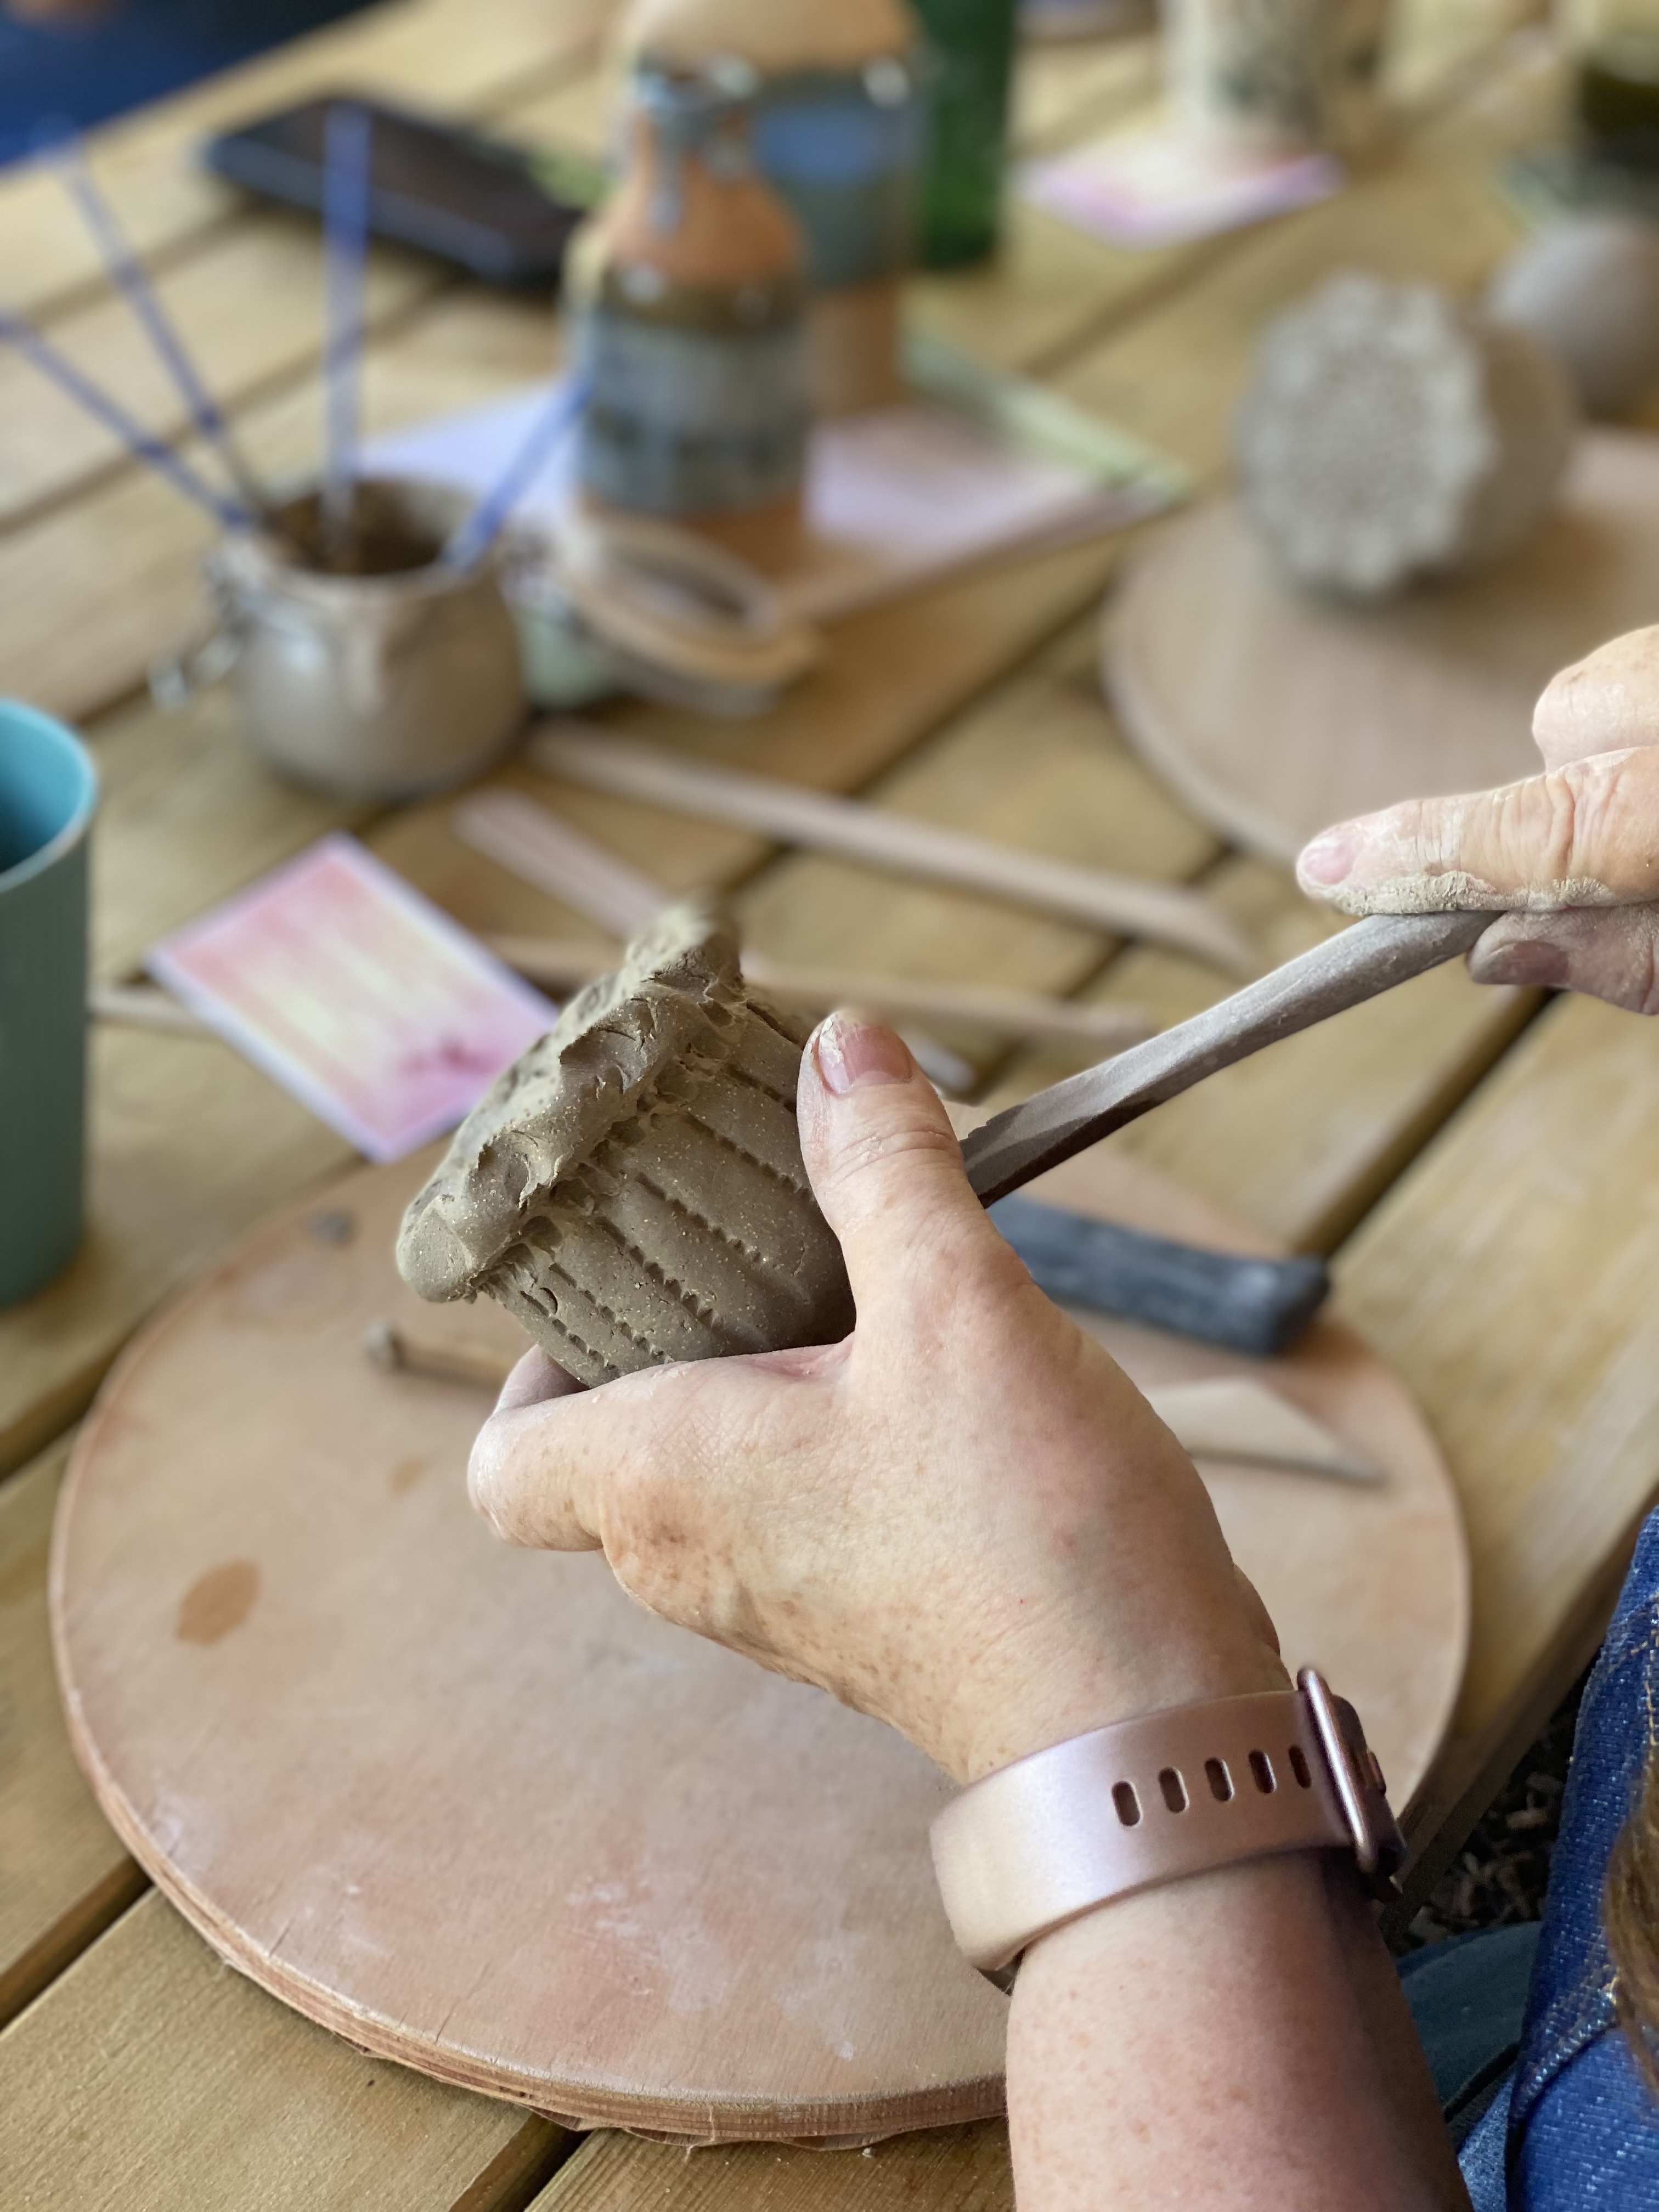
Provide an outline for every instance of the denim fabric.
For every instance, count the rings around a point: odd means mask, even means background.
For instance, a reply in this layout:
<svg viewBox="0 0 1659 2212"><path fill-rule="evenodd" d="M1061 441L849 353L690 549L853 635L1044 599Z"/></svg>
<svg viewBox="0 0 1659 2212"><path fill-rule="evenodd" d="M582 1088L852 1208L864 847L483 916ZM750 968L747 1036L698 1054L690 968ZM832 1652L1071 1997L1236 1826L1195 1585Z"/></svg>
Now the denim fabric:
<svg viewBox="0 0 1659 2212"><path fill-rule="evenodd" d="M1518 2053L1540 1931L1539 1923L1526 1923L1449 1939L1401 1958L1397 1967L1416 2028L1428 2057L1443 2111L1455 2144L1461 2144L1485 2111Z"/></svg>
<svg viewBox="0 0 1659 2212"><path fill-rule="evenodd" d="M1601 1924L1601 1901L1607 1863L1615 1838L1638 1798L1659 1720L1659 1513L1645 1524L1609 1632L1583 1700L1534 1972L1514 2073L1464 2143L1461 2164L1478 2212L1659 2212L1659 2112L1616 2021L1613 1970Z"/></svg>

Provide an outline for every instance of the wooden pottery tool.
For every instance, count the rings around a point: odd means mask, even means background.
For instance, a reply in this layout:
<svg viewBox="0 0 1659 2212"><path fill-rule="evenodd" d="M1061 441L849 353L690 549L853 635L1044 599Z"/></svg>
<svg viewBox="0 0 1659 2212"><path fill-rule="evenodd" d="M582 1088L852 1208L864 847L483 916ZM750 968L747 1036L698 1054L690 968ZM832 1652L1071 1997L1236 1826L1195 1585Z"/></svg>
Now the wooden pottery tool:
<svg viewBox="0 0 1659 2212"><path fill-rule="evenodd" d="M228 1960L276 1995L374 2053L541 2111L698 2142L739 2138L860 2141L1000 2111L1006 2003L956 1953L933 1887L926 1829L950 1787L925 1758L883 1726L648 1615L621 1590L599 1556L523 1553L496 1542L467 1502L464 1468L495 1376L524 1349L522 1332L496 1304L423 1307L395 1276L391 1243L432 1155L354 1172L261 1226L140 1332L82 1430L59 1509L51 1582L53 1630L70 1729L100 1804L156 1884ZM1200 1462L1229 1542L1273 1613L1290 1664L1318 1663L1362 1711L1398 1804L1407 1805L1437 1752L1461 1679L1468 1618L1467 1559L1455 1498L1435 1445L1405 1389L1340 1319L1322 1314L1285 1356L1263 1363L1086 1312L1078 1317L1151 1392L1246 1376L1384 1472L1370 1484L1217 1458ZM1032 1194L1164 1237L1252 1255L1273 1251L1260 1237L1104 1146L1072 1160ZM362 1334L374 1321L485 1368L475 1388L366 1358Z"/></svg>
<svg viewBox="0 0 1659 2212"><path fill-rule="evenodd" d="M1124 732L1155 774L1228 840L1283 863L1322 826L1417 795L1480 790L1538 773L1540 761L1528 733L1534 702L1551 676L1610 637L1651 622L1659 602L1659 437L1600 427L1582 431L1555 508L1526 544L1495 568L1420 590L1382 607L1360 609L1310 597L1284 585L1236 499L1212 500L1163 526L1131 565L1104 611L1103 675Z"/></svg>
<svg viewBox="0 0 1659 2212"><path fill-rule="evenodd" d="M528 757L548 775L580 787L756 832L803 848L829 853L888 871L1000 898L1113 933L1140 938L1183 951L1241 977L1261 973L1256 950L1230 917L1200 893L1048 859L842 798L712 765L607 732L565 721L532 739Z"/></svg>

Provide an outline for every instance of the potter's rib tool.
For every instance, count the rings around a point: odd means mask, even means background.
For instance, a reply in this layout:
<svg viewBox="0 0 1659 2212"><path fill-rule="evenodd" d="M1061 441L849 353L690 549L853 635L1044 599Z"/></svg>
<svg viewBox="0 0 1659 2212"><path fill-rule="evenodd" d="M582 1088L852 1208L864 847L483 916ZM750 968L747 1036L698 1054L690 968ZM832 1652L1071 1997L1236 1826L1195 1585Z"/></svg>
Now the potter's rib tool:
<svg viewBox="0 0 1659 2212"><path fill-rule="evenodd" d="M9 345L34 368L118 437L132 456L166 478L180 494L207 511L227 530L240 530L252 526L254 517L216 492L163 441L157 439L46 339L27 319L13 311L0 310L0 342Z"/></svg>
<svg viewBox="0 0 1659 2212"><path fill-rule="evenodd" d="M579 421L588 396L586 380L573 378L556 386L497 482L454 535L443 554L443 565L464 574L481 560L507 521L511 513Z"/></svg>
<svg viewBox="0 0 1659 2212"><path fill-rule="evenodd" d="M1089 1048L1102 1053L1122 1049L1153 1034L1155 1026L1143 1009L1121 1001L1099 1004L1058 1000L1021 990L785 963L745 947L743 962L744 975L775 1001L818 1015L847 1005L885 1020L972 1024L1012 1038ZM571 941L497 935L486 939L497 955L533 982L557 990L587 982L615 967L619 951Z"/></svg>
<svg viewBox="0 0 1659 2212"><path fill-rule="evenodd" d="M184 399L195 429L217 453L240 498L257 516L268 509L267 497L241 455L223 413L212 397L94 175L79 137L72 135L49 149L49 156L77 207L112 282L128 302Z"/></svg>
<svg viewBox="0 0 1659 2212"><path fill-rule="evenodd" d="M594 733L567 721L532 739L527 750L536 767L566 781L904 874L1000 898L1111 933L1160 942L1244 977L1260 974L1261 963L1247 936L1210 899L1189 890L1091 869L1024 852L854 800L697 762L610 732Z"/></svg>
<svg viewBox="0 0 1659 2212"><path fill-rule="evenodd" d="M963 1153L973 1188L988 1206L1209 1075L1268 1045L1382 993L1467 951L1495 918L1490 912L1371 917L1355 923L1201 1013L1109 1062L1056 1084L993 1117L963 1139Z"/></svg>
<svg viewBox="0 0 1659 2212"><path fill-rule="evenodd" d="M352 515L359 421L374 118L367 108L351 100L337 100L330 106L326 121L325 195L326 332L325 376L325 447L322 513L325 544L336 551L345 544Z"/></svg>

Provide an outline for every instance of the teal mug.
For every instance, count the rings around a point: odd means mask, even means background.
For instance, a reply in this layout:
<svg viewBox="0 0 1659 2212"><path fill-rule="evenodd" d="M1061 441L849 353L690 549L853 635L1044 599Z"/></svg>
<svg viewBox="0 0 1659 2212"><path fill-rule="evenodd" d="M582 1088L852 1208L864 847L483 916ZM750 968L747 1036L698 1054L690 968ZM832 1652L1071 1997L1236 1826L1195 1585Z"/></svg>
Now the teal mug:
<svg viewBox="0 0 1659 2212"><path fill-rule="evenodd" d="M51 718L20 702L0 701L0 1308L17 1302L44 1285L68 1263L80 1238L82 1212L88 961L88 840L98 784L91 758L74 735Z"/></svg>

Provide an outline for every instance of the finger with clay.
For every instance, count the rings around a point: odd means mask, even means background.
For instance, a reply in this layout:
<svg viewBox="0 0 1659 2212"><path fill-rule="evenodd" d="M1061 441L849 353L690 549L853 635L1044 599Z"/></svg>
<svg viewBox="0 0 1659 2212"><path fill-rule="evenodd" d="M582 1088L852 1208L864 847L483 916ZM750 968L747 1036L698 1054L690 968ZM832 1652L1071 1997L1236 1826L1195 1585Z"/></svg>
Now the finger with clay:
<svg viewBox="0 0 1659 2212"><path fill-rule="evenodd" d="M1304 890L1352 915L1487 909L1500 916L1472 948L1468 963L1476 981L1580 990L1632 1012L1659 1013L1659 627L1615 639L1554 678L1540 697L1533 724L1545 772L1495 791L1412 800L1326 830L1303 850L1297 873Z"/></svg>

